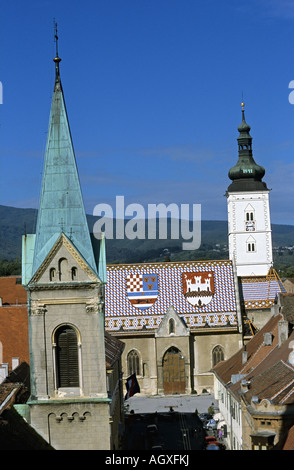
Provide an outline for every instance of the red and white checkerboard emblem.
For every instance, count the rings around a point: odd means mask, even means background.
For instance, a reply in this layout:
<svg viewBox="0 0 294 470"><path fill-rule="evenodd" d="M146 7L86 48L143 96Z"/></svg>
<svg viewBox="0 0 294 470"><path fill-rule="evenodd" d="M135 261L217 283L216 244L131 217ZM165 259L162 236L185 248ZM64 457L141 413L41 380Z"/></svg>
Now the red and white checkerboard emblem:
<svg viewBox="0 0 294 470"><path fill-rule="evenodd" d="M126 286L127 294L128 298L133 306L142 310L148 308L152 306L156 300L158 296L158 274L149 274L137 273L126 276Z"/></svg>
<svg viewBox="0 0 294 470"><path fill-rule="evenodd" d="M143 284L142 275L138 274L136 274L134 275L128 276L126 281L127 283L127 289L128 293L137 292L143 292Z"/></svg>

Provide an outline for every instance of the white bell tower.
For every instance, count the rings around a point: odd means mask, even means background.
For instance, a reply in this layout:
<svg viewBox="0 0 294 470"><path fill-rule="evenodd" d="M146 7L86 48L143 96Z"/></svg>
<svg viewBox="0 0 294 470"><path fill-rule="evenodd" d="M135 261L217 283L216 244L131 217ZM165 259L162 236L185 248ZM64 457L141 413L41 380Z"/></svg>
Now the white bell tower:
<svg viewBox="0 0 294 470"><path fill-rule="evenodd" d="M257 276L266 275L273 264L271 227L269 204L269 190L266 185L262 180L265 173L265 169L255 163L252 153L252 138L250 135L250 126L245 122L244 103L242 103L242 122L238 129L240 133L238 140L239 151L239 158L237 163L229 172L229 177L232 181L226 193L228 206L228 224L229 256L233 261L236 267L237 272L237 276Z"/></svg>

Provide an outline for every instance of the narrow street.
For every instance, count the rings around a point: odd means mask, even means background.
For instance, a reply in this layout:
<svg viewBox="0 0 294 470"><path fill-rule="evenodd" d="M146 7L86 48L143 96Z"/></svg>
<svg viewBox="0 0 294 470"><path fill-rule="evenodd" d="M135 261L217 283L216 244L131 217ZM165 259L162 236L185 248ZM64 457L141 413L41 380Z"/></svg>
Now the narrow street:
<svg viewBox="0 0 294 470"><path fill-rule="evenodd" d="M213 395L209 394L201 395L190 395L158 396L146 397L139 394L129 399L126 403L125 425L126 427L126 450L158 450L166 451L201 450L205 449L207 443L205 438L209 435L214 435L213 431L206 431L200 418L199 415L203 413L207 413L209 406L217 411L217 403Z"/></svg>
<svg viewBox="0 0 294 470"><path fill-rule="evenodd" d="M188 413L168 412L166 413L161 413L139 414L129 415L126 420L126 432L127 440L126 445L128 450L150 450L154 449L161 450L202 450L204 447L206 434L202 426L202 422L195 413ZM148 426L155 425L157 430L150 432Z"/></svg>

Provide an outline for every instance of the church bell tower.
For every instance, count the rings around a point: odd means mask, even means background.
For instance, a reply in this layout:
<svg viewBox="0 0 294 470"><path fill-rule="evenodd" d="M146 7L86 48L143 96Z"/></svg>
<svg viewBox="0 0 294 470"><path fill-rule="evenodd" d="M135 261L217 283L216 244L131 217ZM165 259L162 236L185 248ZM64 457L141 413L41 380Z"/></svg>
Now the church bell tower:
<svg viewBox="0 0 294 470"><path fill-rule="evenodd" d="M60 58L56 49L55 66L55 79L50 116L41 191L36 230L36 234L23 236L22 271L22 281L28 293L28 311L31 385L31 394L28 404L30 412L30 425L57 450L97 450L110 448L109 402L107 391L105 355L104 320L104 296L105 274L95 258L87 223L60 76Z"/></svg>
<svg viewBox="0 0 294 470"><path fill-rule="evenodd" d="M227 189L228 221L229 256L234 262L237 272L237 276L254 276L267 275L269 270L272 266L273 259L272 254L272 242L269 203L269 190L265 182L261 181L265 173L264 168L256 163L253 157L252 144L252 138L250 134L250 126L246 123L245 118L244 103L242 103L242 121L239 127L238 148L239 158L235 166L230 169L228 175L232 182Z"/></svg>

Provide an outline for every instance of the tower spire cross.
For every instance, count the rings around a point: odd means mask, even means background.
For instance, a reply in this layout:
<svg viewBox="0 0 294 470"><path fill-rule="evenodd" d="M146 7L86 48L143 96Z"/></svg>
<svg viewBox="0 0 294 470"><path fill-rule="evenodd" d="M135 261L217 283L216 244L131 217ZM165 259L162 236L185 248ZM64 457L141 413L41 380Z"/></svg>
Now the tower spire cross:
<svg viewBox="0 0 294 470"><path fill-rule="evenodd" d="M61 59L58 55L58 39L57 28L57 24L54 17L54 39L56 47L56 55L54 59L53 60L55 63L55 70L56 74L55 79L56 83L59 83L60 81L59 62L60 64Z"/></svg>
<svg viewBox="0 0 294 470"><path fill-rule="evenodd" d="M53 23L54 21L54 39L56 47L56 57L58 57L58 40L57 27L57 23L54 17Z"/></svg>

